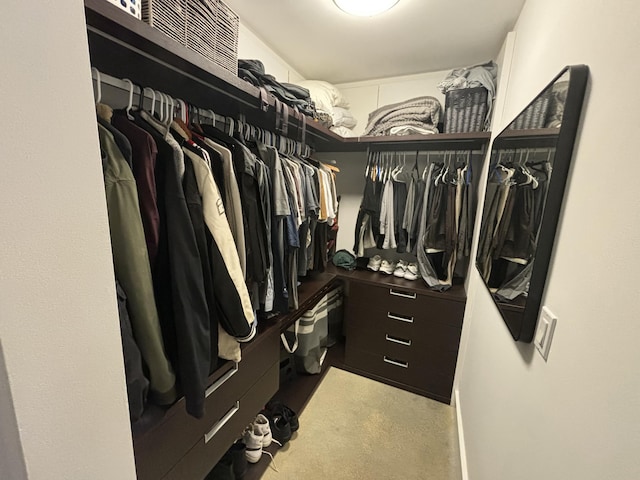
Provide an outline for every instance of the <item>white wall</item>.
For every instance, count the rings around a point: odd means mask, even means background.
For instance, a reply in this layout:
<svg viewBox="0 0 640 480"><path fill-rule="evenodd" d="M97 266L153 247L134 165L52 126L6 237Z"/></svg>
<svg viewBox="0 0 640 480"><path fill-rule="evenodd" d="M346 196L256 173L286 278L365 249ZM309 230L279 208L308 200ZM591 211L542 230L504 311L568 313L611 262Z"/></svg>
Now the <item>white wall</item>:
<svg viewBox="0 0 640 480"><path fill-rule="evenodd" d="M640 39L638 3L630 0L615 2L568 0L528 0L517 24L514 58L507 91L498 92L505 96L504 122L512 118L567 64L585 63L591 68L591 76L556 243L543 303L559 316L548 362L544 362L532 345L516 344L512 339L474 268L470 275L475 294L467 306L464 329L468 330L469 342L459 376L459 392L470 480L606 479L627 480L640 478L640 382L636 370L640 361L638 312L640 308L640 288L638 283L640 232L640 198L633 184L640 174L635 142L640 95L633 89L621 89L621 78L636 78L640 73L640 66L636 61Z"/></svg>
<svg viewBox="0 0 640 480"><path fill-rule="evenodd" d="M29 2L10 0L3 2L3 26L0 30L0 56L3 60L3 72L0 76L2 111L0 118L0 281L0 338L5 361L0 360L0 400L3 404L0 414L0 446L9 446L14 454L24 453L24 462L4 451L0 456L0 476L4 479L25 479L25 465L29 479L135 479L135 474L104 192L92 94L83 0L66 0L62 2Z"/></svg>
<svg viewBox="0 0 640 480"><path fill-rule="evenodd" d="M240 23L238 43L238 59L258 59L264 64L266 73L274 76L279 82L294 83L304 80L302 76L276 52L266 44L245 25Z"/></svg>
<svg viewBox="0 0 640 480"><path fill-rule="evenodd" d="M438 99L444 108L444 96L437 87L438 83L442 81L450 71L446 70L405 76L392 77L366 81L340 84L336 86L350 103L350 111L359 123L353 130L355 136L361 135L366 127L369 113L382 106L403 101L420 96L432 96Z"/></svg>

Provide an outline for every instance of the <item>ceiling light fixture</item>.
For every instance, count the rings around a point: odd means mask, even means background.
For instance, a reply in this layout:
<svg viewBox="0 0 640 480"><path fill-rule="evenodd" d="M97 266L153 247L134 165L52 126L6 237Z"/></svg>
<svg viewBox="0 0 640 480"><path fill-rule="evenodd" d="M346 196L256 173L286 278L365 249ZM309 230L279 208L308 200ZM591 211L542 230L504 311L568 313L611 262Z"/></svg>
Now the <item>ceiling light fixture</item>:
<svg viewBox="0 0 640 480"><path fill-rule="evenodd" d="M397 4L399 0L333 0L337 7L347 13L358 16L373 16L384 12L390 9Z"/></svg>

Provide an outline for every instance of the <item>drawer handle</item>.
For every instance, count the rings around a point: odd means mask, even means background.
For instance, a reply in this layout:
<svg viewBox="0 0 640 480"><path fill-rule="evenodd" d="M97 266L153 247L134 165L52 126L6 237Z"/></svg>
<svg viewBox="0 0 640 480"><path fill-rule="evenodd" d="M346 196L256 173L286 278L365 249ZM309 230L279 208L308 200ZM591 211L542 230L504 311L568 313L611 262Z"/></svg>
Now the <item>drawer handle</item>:
<svg viewBox="0 0 640 480"><path fill-rule="evenodd" d="M397 291L391 288L388 292L392 295L410 299L416 299L417 296L415 292L413 293L407 293L405 292Z"/></svg>
<svg viewBox="0 0 640 480"><path fill-rule="evenodd" d="M204 437L205 443L208 443L218 432L237 412L240 408L240 404L239 401L236 401L234 406L212 427L210 431L206 433Z"/></svg>
<svg viewBox="0 0 640 480"><path fill-rule="evenodd" d="M207 398L218 389L227 381L239 371L239 363L235 361L233 367L220 378L205 390L205 398Z"/></svg>
<svg viewBox="0 0 640 480"><path fill-rule="evenodd" d="M387 333L385 337L387 341L407 346L411 346L412 342L411 340L406 340L399 338L391 336Z"/></svg>
<svg viewBox="0 0 640 480"><path fill-rule="evenodd" d="M384 362L388 363L392 365L404 368L408 368L409 365L408 362L396 360L391 359L386 356L383 357Z"/></svg>
<svg viewBox="0 0 640 480"><path fill-rule="evenodd" d="M390 313L392 312L387 312L387 316L389 319L396 320L408 323L413 323L414 321L414 317L408 317L395 314Z"/></svg>

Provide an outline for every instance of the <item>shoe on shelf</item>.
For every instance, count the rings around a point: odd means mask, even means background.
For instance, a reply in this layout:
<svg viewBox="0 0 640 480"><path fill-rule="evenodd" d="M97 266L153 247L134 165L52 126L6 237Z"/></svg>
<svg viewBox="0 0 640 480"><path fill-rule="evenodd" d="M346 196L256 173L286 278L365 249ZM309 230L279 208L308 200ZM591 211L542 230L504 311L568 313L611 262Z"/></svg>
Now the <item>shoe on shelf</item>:
<svg viewBox="0 0 640 480"><path fill-rule="evenodd" d="M404 277L405 279L413 281L418 279L420 275L417 263L413 262L408 264L405 272Z"/></svg>
<svg viewBox="0 0 640 480"><path fill-rule="evenodd" d="M283 446L291 439L292 433L291 427L289 422L283 415L279 414L274 414L270 419L270 424L273 440L281 446Z"/></svg>
<svg viewBox="0 0 640 480"><path fill-rule="evenodd" d="M233 461L231 457L227 451L223 456L208 474L205 478L205 480L237 480L233 468Z"/></svg>
<svg viewBox="0 0 640 480"><path fill-rule="evenodd" d="M374 256L370 258L367 265L367 269L374 271L378 271L379 270L381 265L382 259L379 255L374 255Z"/></svg>
<svg viewBox="0 0 640 480"><path fill-rule="evenodd" d="M383 259L381 263L379 271L388 275L393 274L396 266L395 262L384 259Z"/></svg>
<svg viewBox="0 0 640 480"><path fill-rule="evenodd" d="M251 424L245 429L243 436L243 441L246 446L245 453L246 458L249 463L257 463L261 459L263 451L262 450L263 434Z"/></svg>
<svg viewBox="0 0 640 480"><path fill-rule="evenodd" d="M292 433L297 431L299 428L299 422L297 414L293 410L283 403L278 401L270 401L266 406L263 413L269 418L275 415L280 415L284 417L289 423L290 427Z"/></svg>
<svg viewBox="0 0 640 480"><path fill-rule="evenodd" d="M395 270L394 268L393 275L396 277L400 278L404 278L405 277L405 273L407 270L408 264L409 263L403 260L400 260L397 264Z"/></svg>
<svg viewBox="0 0 640 480"><path fill-rule="evenodd" d="M258 414L253 423L254 429L261 433L263 435L262 440L262 447L265 448L271 445L272 439L272 435L268 418L262 414Z"/></svg>
<svg viewBox="0 0 640 480"><path fill-rule="evenodd" d="M234 443L229 449L227 453L229 454L232 460L233 471L236 480L242 479L247 472L248 466L246 455L246 446L243 441L239 440Z"/></svg>

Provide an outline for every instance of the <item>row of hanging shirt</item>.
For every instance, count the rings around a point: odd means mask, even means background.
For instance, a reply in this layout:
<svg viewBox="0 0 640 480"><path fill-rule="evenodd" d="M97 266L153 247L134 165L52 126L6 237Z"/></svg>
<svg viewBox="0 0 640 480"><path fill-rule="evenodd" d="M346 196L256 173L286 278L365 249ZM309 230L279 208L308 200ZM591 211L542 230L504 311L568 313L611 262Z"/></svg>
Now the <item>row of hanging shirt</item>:
<svg viewBox="0 0 640 480"><path fill-rule="evenodd" d="M122 329L131 418L138 420L148 402L160 405L171 405L180 393L185 395L187 412L196 417L202 417L207 377L218 367L218 359L241 361L240 342L250 341L256 333L256 312L280 311L297 308L298 276L326 266L326 239L337 214L335 172L332 168L303 157L290 141L279 140L279 149L253 138L258 130L243 124L224 132L213 125L189 121L187 104L180 102L182 118L174 118L173 108L162 108L157 112L143 110L144 90L137 110L132 107L133 86L131 82L128 109L114 112L106 105L98 104L98 125Z"/></svg>
<svg viewBox="0 0 640 480"><path fill-rule="evenodd" d="M421 275L429 287L438 290L446 290L452 285L454 274L464 276L469 259L475 206L475 200L471 194L472 169L470 152L459 152L427 153L427 165L420 171L418 167L419 152L416 152L413 166L407 163L405 154L375 152L369 154L365 177L365 188L356 225L354 251L358 257L364 257L367 249L374 248L391 250L400 254L406 253L416 256Z"/></svg>
<svg viewBox="0 0 640 480"><path fill-rule="evenodd" d="M527 295L537 243L537 239L543 213L552 167L551 159L554 152L553 148L526 149L496 152L489 173L478 250L478 268L481 275L498 300L513 300L521 295Z"/></svg>

